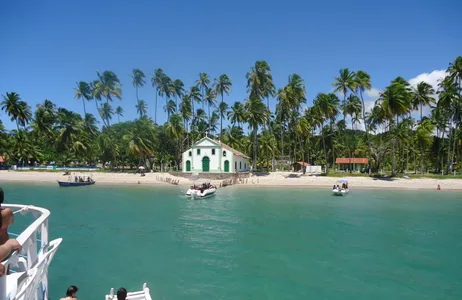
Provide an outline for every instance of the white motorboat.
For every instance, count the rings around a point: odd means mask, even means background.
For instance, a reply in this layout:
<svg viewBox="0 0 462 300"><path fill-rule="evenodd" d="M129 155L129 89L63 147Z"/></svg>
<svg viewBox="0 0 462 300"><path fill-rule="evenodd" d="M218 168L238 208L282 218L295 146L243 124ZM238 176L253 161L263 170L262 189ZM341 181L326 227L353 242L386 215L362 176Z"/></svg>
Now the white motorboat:
<svg viewBox="0 0 462 300"><path fill-rule="evenodd" d="M144 283L143 286L142 290L134 292L128 292L127 295L126 300L152 300L149 288L148 288L146 283ZM117 300L117 293L114 293L114 288L111 288L110 293L111 294L106 295L106 300Z"/></svg>
<svg viewBox="0 0 462 300"><path fill-rule="evenodd" d="M338 196L344 196L348 194L349 192L348 184L348 180L344 179L340 179L339 181L338 179L332 190L333 195Z"/></svg>
<svg viewBox="0 0 462 300"><path fill-rule="evenodd" d="M210 197L214 195L217 189L215 185L214 187L210 182L210 180L203 178L199 178L194 181L194 185L190 187L186 193L186 196L195 199L201 199Z"/></svg>
<svg viewBox="0 0 462 300"><path fill-rule="evenodd" d="M216 187L212 186L208 188L204 188L200 187L200 188L195 187L197 188L192 187L187 191L186 196L193 198L193 199L206 198L210 197L214 195L216 191Z"/></svg>

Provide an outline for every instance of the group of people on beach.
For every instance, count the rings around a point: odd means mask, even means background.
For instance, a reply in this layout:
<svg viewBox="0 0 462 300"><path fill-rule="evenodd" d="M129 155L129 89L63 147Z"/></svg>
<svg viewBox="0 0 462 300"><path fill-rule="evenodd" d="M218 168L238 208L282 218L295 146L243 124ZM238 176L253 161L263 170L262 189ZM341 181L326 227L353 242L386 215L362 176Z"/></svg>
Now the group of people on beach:
<svg viewBox="0 0 462 300"><path fill-rule="evenodd" d="M78 299L76 295L78 291L79 290L77 286L73 285L69 286L69 287L66 292L66 297L64 298L59 299L62 300L73 300ZM128 294L126 289L122 287L117 291L117 300L126 300Z"/></svg>
<svg viewBox="0 0 462 300"><path fill-rule="evenodd" d="M12 252L16 251L20 252L22 249L22 247L16 239L10 239L8 232L8 227L14 223L14 216L13 211L9 208L5 208L1 207L4 201L4 191L0 186L0 260L2 261L8 257ZM4 265L0 263L0 277L4 276L10 270L6 270Z"/></svg>

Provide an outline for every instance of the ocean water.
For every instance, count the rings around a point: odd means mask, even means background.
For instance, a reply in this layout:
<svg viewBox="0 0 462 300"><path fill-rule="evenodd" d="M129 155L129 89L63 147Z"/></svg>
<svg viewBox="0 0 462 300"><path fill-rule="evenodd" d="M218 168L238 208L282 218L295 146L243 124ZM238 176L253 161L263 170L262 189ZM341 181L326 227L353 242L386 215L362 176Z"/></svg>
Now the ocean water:
<svg viewBox="0 0 462 300"><path fill-rule="evenodd" d="M1 183L9 203L31 204L48 208L52 213L50 220L50 238L63 237L63 242L52 263L49 272L50 299L60 299L70 284L79 286L79 299L104 299L110 288L125 287L129 290L139 290L144 282L148 283L153 299L399 299L462 299L462 195L458 192L353 190L347 197L332 197L328 190L301 188L241 188L229 187L220 189L215 197L205 200L188 200L183 195L185 191L178 187L162 187L134 186L130 187L98 186L71 188L59 188L54 185L44 185ZM19 230L25 221L18 218L11 231Z"/></svg>

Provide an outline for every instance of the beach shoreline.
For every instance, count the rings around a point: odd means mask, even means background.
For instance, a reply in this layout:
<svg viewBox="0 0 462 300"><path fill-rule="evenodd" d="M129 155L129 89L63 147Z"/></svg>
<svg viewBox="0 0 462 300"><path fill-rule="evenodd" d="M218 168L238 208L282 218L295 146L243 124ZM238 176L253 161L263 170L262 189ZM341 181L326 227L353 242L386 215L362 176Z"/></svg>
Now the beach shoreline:
<svg viewBox="0 0 462 300"><path fill-rule="evenodd" d="M462 191L462 179L442 179L426 178L404 179L403 178L381 179L369 177L351 177L345 176L344 178L348 180L351 189L374 189L387 190L391 189L408 190L436 190L438 185L444 190ZM103 172L87 173L75 173L76 175L87 176L91 175L98 185L104 185L108 186L115 185L121 186L144 185L155 185L188 187L195 183L187 178L173 176L168 173L146 173L146 176L142 177L138 174L128 173L107 173ZM277 172L266 175L255 175L251 177L243 179L243 183L232 185L238 187L292 187L325 188L332 187L339 178L338 177L318 176L305 175L296 177L292 177L294 173L288 172ZM0 182L36 183L56 183L57 180L64 181L69 180L69 176L65 175L61 172L7 171L0 171ZM221 186L222 180L211 180L211 183L217 186ZM170 182L179 180L178 185L172 185Z"/></svg>

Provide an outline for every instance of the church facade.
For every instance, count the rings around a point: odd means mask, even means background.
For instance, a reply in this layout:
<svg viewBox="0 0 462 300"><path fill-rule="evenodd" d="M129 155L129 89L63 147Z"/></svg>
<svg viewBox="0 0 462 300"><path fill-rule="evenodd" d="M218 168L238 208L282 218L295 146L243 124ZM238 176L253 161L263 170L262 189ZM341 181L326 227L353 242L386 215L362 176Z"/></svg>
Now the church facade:
<svg viewBox="0 0 462 300"><path fill-rule="evenodd" d="M241 172L248 171L250 167L249 162L249 157L238 151L219 141L214 140L206 136L197 142L189 149L182 154L182 171L186 172L203 173L201 172L226 173Z"/></svg>

